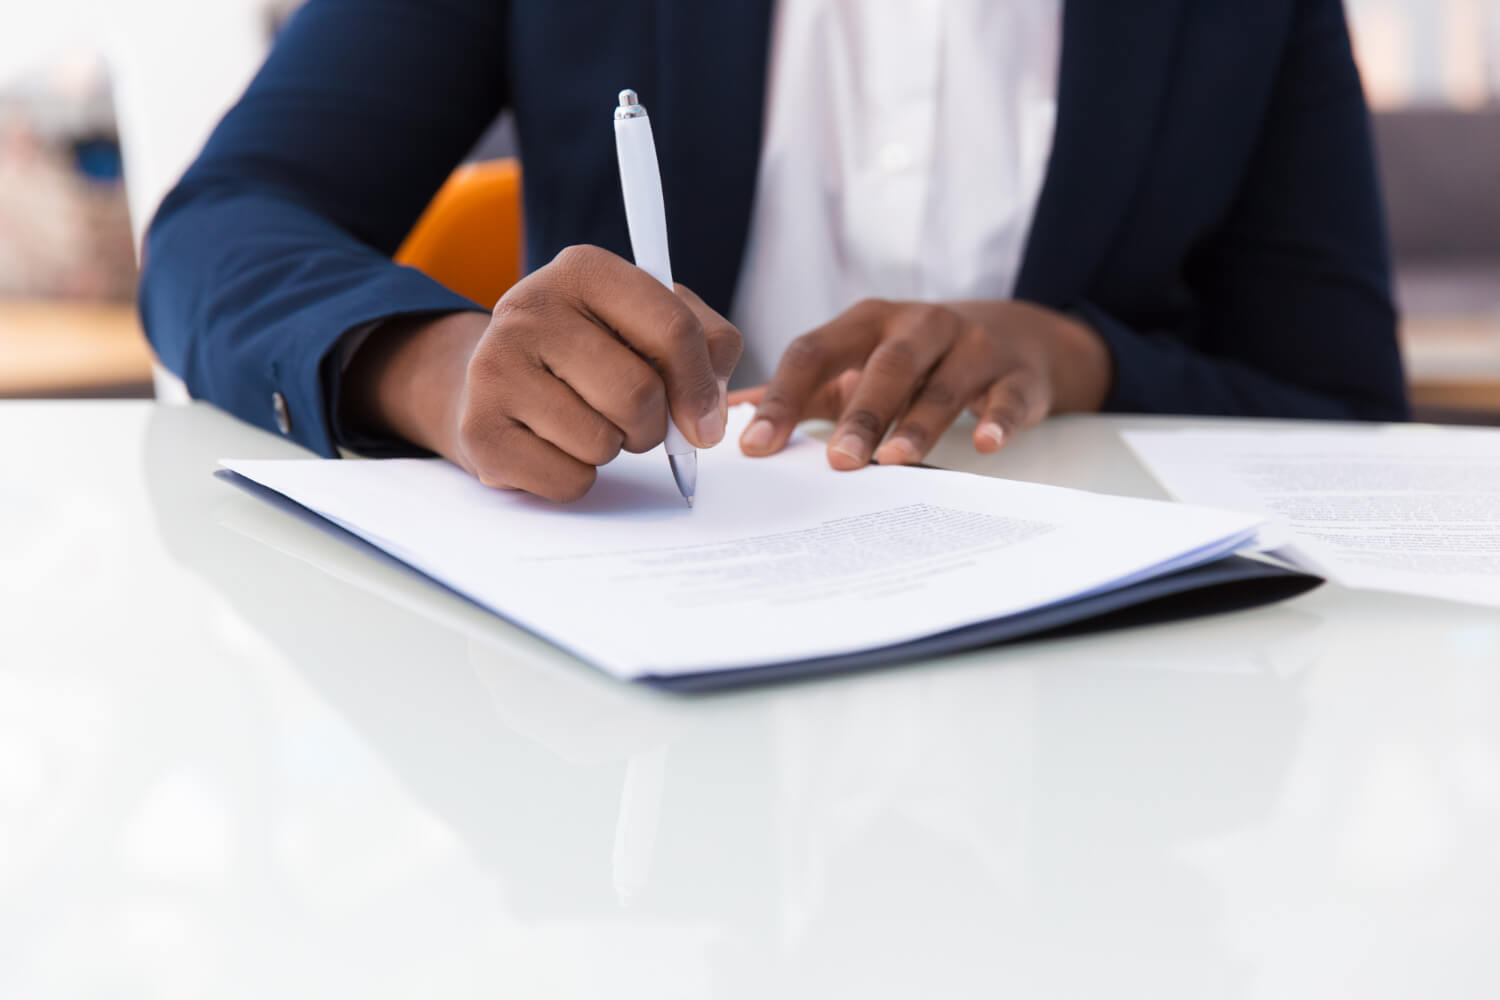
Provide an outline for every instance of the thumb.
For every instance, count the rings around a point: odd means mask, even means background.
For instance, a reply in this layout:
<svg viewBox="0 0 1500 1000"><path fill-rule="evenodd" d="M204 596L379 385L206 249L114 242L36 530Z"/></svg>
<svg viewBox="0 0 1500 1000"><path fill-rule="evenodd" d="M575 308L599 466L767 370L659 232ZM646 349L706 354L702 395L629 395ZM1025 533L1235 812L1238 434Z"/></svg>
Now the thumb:
<svg viewBox="0 0 1500 1000"><path fill-rule="evenodd" d="M742 355L743 341L740 332L734 325L701 300L699 296L686 286L677 283L675 293L694 313L705 331L708 352L720 389L721 408L725 407L728 382Z"/></svg>

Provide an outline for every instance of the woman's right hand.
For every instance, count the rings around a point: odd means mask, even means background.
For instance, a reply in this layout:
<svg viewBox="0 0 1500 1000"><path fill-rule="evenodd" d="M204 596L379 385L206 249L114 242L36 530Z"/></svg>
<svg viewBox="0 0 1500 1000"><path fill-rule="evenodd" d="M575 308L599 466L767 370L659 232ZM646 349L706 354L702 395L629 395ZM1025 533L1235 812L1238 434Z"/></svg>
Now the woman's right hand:
<svg viewBox="0 0 1500 1000"><path fill-rule="evenodd" d="M390 322L377 329L357 351L344 377L342 424L363 434L397 436L443 455L492 487L526 491L561 503L582 497L595 481L597 470L623 450L643 453L664 441L668 412L693 445L708 449L724 437L727 383L743 349L739 332L683 285L672 291L631 263L601 248L575 245L515 285L498 303L490 317L468 312Z"/></svg>

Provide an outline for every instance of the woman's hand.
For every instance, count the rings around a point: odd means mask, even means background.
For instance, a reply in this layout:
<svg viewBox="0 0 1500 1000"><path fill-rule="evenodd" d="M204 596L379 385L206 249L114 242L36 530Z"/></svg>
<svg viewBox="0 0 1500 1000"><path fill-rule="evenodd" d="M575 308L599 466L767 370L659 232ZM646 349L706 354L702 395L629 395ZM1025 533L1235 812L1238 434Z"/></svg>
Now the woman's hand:
<svg viewBox="0 0 1500 1000"><path fill-rule="evenodd" d="M746 455L766 457L782 449L799 420L820 418L838 421L827 450L831 466L844 471L864 467L873 457L883 464L917 464L966 406L980 417L972 439L979 452L996 452L1017 432L1056 412L1099 410L1112 379L1110 354L1099 335L1078 320L1042 307L1014 301L939 303L863 301L826 325L796 339L788 347L770 384L732 399L757 403L757 413L739 441Z"/></svg>
<svg viewBox="0 0 1500 1000"><path fill-rule="evenodd" d="M692 444L705 449L719 442L725 431L725 387L741 352L740 332L683 286L670 291L635 265L597 247L571 247L508 291L489 317L469 312L388 324L357 352L345 376L344 423L368 434L397 436L445 456L490 486L527 491L560 502L582 497L596 480L596 470L622 451L644 452L664 440L669 414Z"/></svg>

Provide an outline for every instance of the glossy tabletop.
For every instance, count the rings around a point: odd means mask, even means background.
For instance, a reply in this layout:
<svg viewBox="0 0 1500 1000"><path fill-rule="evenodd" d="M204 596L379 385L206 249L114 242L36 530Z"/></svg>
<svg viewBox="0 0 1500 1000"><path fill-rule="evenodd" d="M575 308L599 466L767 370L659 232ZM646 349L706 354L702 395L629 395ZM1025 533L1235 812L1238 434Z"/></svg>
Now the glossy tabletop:
<svg viewBox="0 0 1500 1000"><path fill-rule="evenodd" d="M0 414L0 997L93 997L1126 997L1174 998L1495 997L1500 989L1500 615L1484 609L1327 587L1288 604L1191 623L1010 646L862 675L688 699L620 685L434 586L215 480L215 459L306 454L201 405L173 409L144 403L7 403ZM1120 427L1204 422L1065 417L981 460L950 439L939 459L976 471L1148 497L1162 494L1118 438Z"/></svg>

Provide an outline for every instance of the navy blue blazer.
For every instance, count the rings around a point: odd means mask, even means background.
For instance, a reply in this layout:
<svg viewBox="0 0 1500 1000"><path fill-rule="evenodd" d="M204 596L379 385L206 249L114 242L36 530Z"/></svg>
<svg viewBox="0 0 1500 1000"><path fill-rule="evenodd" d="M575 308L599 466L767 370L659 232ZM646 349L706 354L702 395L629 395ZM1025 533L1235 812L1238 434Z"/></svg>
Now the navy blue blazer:
<svg viewBox="0 0 1500 1000"><path fill-rule="evenodd" d="M313 0L291 20L263 69L159 211L148 237L141 300L144 323L160 357L194 392L255 424L274 429L273 394L285 395L292 438L332 455L338 372L325 363L344 332L390 316L477 308L390 257L434 192L503 108L515 110L524 162L527 259L535 267L569 244L592 243L629 255L610 124L616 91L634 86L653 110L677 278L727 313L746 240L757 169L772 0L654 0ZM1369 121L1339 0L1066 0L1056 140L1016 297L1081 314L1099 330L1114 357L1114 382L1105 407L1117 411L1398 419L1407 415Z"/></svg>

